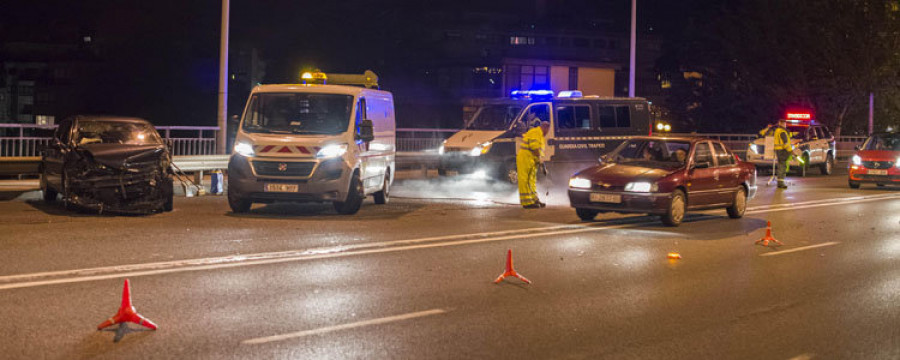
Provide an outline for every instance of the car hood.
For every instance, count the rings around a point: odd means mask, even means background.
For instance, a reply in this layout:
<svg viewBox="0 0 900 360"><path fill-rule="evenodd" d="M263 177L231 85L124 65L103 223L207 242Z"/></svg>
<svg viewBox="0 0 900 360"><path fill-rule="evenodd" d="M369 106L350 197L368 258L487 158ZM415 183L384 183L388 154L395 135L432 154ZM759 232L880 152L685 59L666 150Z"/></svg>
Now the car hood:
<svg viewBox="0 0 900 360"><path fill-rule="evenodd" d="M614 164L603 164L582 170L576 176L589 179L593 182L601 181L614 186L623 186L632 181L656 181L677 171L679 168L671 169L658 168L612 163Z"/></svg>
<svg viewBox="0 0 900 360"><path fill-rule="evenodd" d="M470 149L476 146L492 140L504 134L504 131L491 131L469 130L463 130L454 134L449 138L446 141L444 145L449 148L457 148Z"/></svg>
<svg viewBox="0 0 900 360"><path fill-rule="evenodd" d="M857 153L863 161L896 161L900 155L900 151L880 150L862 150Z"/></svg>
<svg viewBox="0 0 900 360"><path fill-rule="evenodd" d="M128 163L132 163L152 160L157 159L167 151L163 144L138 145L116 144L88 144L79 146L79 150L83 151L89 154L92 159L98 163L109 167L118 168L126 167Z"/></svg>

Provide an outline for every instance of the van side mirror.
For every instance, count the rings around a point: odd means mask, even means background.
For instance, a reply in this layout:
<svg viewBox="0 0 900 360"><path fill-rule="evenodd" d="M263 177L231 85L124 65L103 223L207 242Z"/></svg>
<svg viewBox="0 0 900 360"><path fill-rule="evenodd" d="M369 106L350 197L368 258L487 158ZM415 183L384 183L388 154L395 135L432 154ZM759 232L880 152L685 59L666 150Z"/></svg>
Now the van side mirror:
<svg viewBox="0 0 900 360"><path fill-rule="evenodd" d="M357 139L366 142L370 142L374 140L374 129L373 122L369 119L365 119L361 121L358 127L358 132Z"/></svg>
<svg viewBox="0 0 900 360"><path fill-rule="evenodd" d="M516 123L516 125L514 129L516 134L518 135L522 135L528 131L527 125L523 122L519 121L521 122Z"/></svg>

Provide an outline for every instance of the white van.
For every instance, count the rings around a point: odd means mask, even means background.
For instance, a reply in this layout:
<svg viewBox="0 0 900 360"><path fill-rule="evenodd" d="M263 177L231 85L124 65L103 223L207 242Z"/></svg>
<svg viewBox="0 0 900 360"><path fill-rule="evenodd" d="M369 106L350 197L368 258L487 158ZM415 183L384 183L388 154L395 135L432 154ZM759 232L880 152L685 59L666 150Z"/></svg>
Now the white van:
<svg viewBox="0 0 900 360"><path fill-rule="evenodd" d="M521 136L527 128L524 123L530 113L540 119L551 122L549 133L544 135L547 142L543 160L551 170L557 169L570 175L573 171L594 165L599 157L614 149L625 140L634 136L645 136L652 133L649 102L642 98L625 98L585 96L579 91L562 91L556 96L549 90L513 92L513 97L486 101L477 111L464 129L450 136L439 149L440 157L439 174L444 175L452 171L460 173L472 173L515 183L517 179L515 157L521 141Z"/></svg>
<svg viewBox="0 0 900 360"><path fill-rule="evenodd" d="M377 85L374 74L368 71L359 83L365 87L324 84L260 85L252 90L239 125L228 169L228 202L233 212L248 212L253 202L332 202L338 213L355 214L366 196L373 195L375 204L387 204L395 167L395 118L393 100L391 92L367 88ZM304 74L304 79L316 79L327 84L327 75L321 73L311 76ZM354 78L343 74L342 79Z"/></svg>

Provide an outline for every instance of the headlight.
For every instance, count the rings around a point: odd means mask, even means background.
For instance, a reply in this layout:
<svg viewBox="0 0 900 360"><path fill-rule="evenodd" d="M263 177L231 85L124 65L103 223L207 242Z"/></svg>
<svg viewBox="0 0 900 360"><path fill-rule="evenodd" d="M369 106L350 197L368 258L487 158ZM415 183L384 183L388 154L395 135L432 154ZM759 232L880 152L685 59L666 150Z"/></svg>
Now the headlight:
<svg viewBox="0 0 900 360"><path fill-rule="evenodd" d="M658 189L658 185L654 183L644 182L631 182L625 185L625 191L634 192L656 192Z"/></svg>
<svg viewBox="0 0 900 360"><path fill-rule="evenodd" d="M851 159L853 165L858 165L856 166L862 165L862 161L860 156L858 155L854 155Z"/></svg>
<svg viewBox="0 0 900 360"><path fill-rule="evenodd" d="M238 142L234 145L233 152L243 156L248 157L254 156L254 150L252 145L248 143L244 142Z"/></svg>
<svg viewBox="0 0 900 360"><path fill-rule="evenodd" d="M758 148L756 144L751 144L750 143L749 148L754 154L759 154Z"/></svg>
<svg viewBox="0 0 900 360"><path fill-rule="evenodd" d="M489 141L476 146L469 152L469 156L479 156L488 152L492 144L493 143Z"/></svg>
<svg viewBox="0 0 900 360"><path fill-rule="evenodd" d="M900 157L898 157L895 161L895 167L896 167L900 168Z"/></svg>
<svg viewBox="0 0 900 360"><path fill-rule="evenodd" d="M319 158L331 158L343 156L346 153L348 146L347 144L331 144L325 146L317 152L316 157Z"/></svg>
<svg viewBox="0 0 900 360"><path fill-rule="evenodd" d="M591 187L591 181L587 179L574 177L576 178L571 178L569 181L569 187L573 188L590 189Z"/></svg>

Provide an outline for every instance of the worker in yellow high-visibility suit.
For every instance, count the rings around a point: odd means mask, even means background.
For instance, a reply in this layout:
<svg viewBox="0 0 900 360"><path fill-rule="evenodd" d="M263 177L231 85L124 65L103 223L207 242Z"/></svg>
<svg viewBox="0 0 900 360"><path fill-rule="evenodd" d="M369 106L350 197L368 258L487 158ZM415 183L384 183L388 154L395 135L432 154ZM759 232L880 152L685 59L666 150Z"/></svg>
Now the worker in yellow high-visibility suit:
<svg viewBox="0 0 900 360"><path fill-rule="evenodd" d="M545 207L546 205L538 200L536 185L538 167L541 165L541 160L545 146L545 140L544 136L549 131L550 123L545 121L541 121L535 117L531 121L535 123L539 122L540 125L533 127L524 134L522 138L522 143L516 157L518 184L520 199L520 203L523 207L529 209Z"/></svg>
<svg viewBox="0 0 900 360"><path fill-rule="evenodd" d="M777 187L781 189L786 189L785 177L788 170L790 160L794 149L790 139L791 137L786 127L786 119L779 119L776 126L769 125L764 129L759 132L761 136L774 136L774 151L777 158L776 169Z"/></svg>

